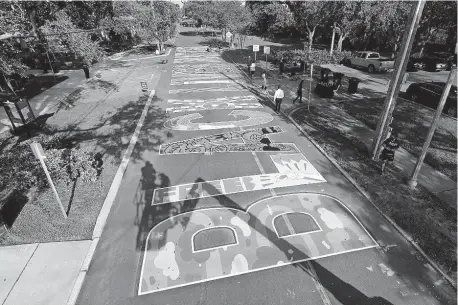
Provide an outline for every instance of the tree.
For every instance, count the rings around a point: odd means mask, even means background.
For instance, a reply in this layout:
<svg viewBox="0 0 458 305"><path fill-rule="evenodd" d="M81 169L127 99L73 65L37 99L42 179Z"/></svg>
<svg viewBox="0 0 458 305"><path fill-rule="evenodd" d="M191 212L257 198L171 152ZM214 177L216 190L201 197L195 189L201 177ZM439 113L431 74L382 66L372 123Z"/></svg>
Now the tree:
<svg viewBox="0 0 458 305"><path fill-rule="evenodd" d="M40 28L40 29L44 34L52 50L56 51L60 51L65 48L82 58L85 63L89 65L104 58L104 51L99 46L97 41L92 41L90 32L83 32L77 28L68 15L64 11L60 11L55 14L55 21L46 21L45 25Z"/></svg>
<svg viewBox="0 0 458 305"><path fill-rule="evenodd" d="M426 42L428 42L434 33L440 30L450 31L451 30L456 32L457 22L457 7L455 1L427 1L424 8L419 28L417 32L417 39L419 40L420 50L420 56L423 54Z"/></svg>
<svg viewBox="0 0 458 305"><path fill-rule="evenodd" d="M250 9L253 21L251 30L255 34L262 37L271 37L276 35L280 35L284 36L290 30L293 23L293 15L286 4L275 1L249 1L245 5Z"/></svg>
<svg viewBox="0 0 458 305"><path fill-rule="evenodd" d="M306 1L302 2L298 1L288 1L286 2L293 14L295 22L297 28L301 33L305 32L308 40L308 45L309 51L311 51L314 37L316 32L317 27L318 27L332 16L337 6L337 2L319 1Z"/></svg>
<svg viewBox="0 0 458 305"><path fill-rule="evenodd" d="M23 62L21 54L22 53L21 46L22 39L18 39L13 37L27 35L32 29L27 13L19 3L15 1L9 2L0 2L0 71L5 82L9 89L14 92L8 77L12 74L16 73L24 77L27 67Z"/></svg>

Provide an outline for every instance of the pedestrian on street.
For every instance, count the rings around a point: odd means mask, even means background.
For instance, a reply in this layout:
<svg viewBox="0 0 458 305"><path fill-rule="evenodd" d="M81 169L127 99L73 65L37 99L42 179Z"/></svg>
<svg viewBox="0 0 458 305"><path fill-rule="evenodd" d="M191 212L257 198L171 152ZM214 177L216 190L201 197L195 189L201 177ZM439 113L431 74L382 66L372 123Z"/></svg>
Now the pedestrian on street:
<svg viewBox="0 0 458 305"><path fill-rule="evenodd" d="M389 162L393 162L394 158L395 152L400 146L398 140L398 135L396 131L392 131L390 137L384 141L382 145L383 149L380 158L382 160L381 173L382 174L383 174L387 163Z"/></svg>
<svg viewBox="0 0 458 305"><path fill-rule="evenodd" d="M276 105L275 111L278 113L280 112L280 108L281 106L282 100L284 97L284 93L282 89L281 90L281 85L278 85L278 89L276 91L274 95L274 101Z"/></svg>
<svg viewBox="0 0 458 305"><path fill-rule="evenodd" d="M85 74L86 78L87 79L91 78L90 77L89 72L89 67L86 62L83 66L83 70Z"/></svg>
<svg viewBox="0 0 458 305"><path fill-rule="evenodd" d="M254 62L252 62L250 66L250 75L252 79L254 74L255 74L256 66Z"/></svg>
<svg viewBox="0 0 458 305"><path fill-rule="evenodd" d="M298 98L300 99L300 103L302 103L302 92L304 80L301 80L298 87L297 91L297 95L295 99L293 100L293 104L295 104L295 102Z"/></svg>
<svg viewBox="0 0 458 305"><path fill-rule="evenodd" d="M251 65L253 61L251 58L251 56L248 57L247 66L249 72Z"/></svg>
<svg viewBox="0 0 458 305"><path fill-rule="evenodd" d="M263 80L262 86L262 90L267 90L267 85L266 74L264 71L262 74L262 82Z"/></svg>
<svg viewBox="0 0 458 305"><path fill-rule="evenodd" d="M282 56L280 61L279 68L279 74L282 75L283 75L284 71L284 67L285 63L284 64L284 59Z"/></svg>

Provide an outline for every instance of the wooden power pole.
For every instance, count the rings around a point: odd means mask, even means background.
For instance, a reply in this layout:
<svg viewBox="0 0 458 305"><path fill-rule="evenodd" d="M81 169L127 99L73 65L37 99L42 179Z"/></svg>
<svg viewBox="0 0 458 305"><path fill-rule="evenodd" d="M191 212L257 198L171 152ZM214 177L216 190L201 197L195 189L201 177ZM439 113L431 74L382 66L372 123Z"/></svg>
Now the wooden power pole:
<svg viewBox="0 0 458 305"><path fill-rule="evenodd" d="M378 122L375 136L372 143L372 160L378 160L381 150L383 141L386 139L388 131L388 127L396 102L403 80L402 76L405 71L410 54L410 53L425 3L425 0L421 0L412 3L412 7L410 12L410 16L404 34L401 47L398 58L396 58L395 65L391 80L389 84L389 88L386 96L382 113Z"/></svg>

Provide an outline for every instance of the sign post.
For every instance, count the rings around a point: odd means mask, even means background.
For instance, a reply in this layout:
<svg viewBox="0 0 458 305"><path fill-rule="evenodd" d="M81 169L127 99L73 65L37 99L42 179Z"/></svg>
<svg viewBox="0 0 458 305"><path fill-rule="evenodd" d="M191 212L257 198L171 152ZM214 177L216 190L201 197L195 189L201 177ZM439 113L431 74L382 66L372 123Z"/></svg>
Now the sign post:
<svg viewBox="0 0 458 305"><path fill-rule="evenodd" d="M267 72L267 55L270 54L270 46L264 46L263 49L264 49L264 53L266 57L265 56L266 60L265 58L266 66L266 74Z"/></svg>
<svg viewBox="0 0 458 305"><path fill-rule="evenodd" d="M313 64L311 64L310 71L310 75L309 88L308 103L307 108L310 113L311 92L312 85L313 69Z"/></svg>
<svg viewBox="0 0 458 305"><path fill-rule="evenodd" d="M256 62L256 55L259 50L259 45L253 45L253 52L255 53L255 57L254 61Z"/></svg>
<svg viewBox="0 0 458 305"><path fill-rule="evenodd" d="M51 187L57 202L59 206L64 217L65 218L67 218L67 215L59 197L59 196L48 171L45 163L44 160L46 157L42 148L41 144L34 142L30 144L31 149L35 156L40 162L42 166L49 183Z"/></svg>

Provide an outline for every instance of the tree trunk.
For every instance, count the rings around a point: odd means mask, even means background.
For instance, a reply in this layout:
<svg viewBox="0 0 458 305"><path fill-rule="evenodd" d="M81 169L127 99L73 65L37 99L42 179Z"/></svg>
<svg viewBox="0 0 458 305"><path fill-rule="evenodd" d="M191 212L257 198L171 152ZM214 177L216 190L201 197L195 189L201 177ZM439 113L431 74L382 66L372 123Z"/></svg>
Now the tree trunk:
<svg viewBox="0 0 458 305"><path fill-rule="evenodd" d="M315 28L314 26L313 31L309 31L309 45L308 47L310 53L312 49L313 40L315 32L316 26Z"/></svg>
<svg viewBox="0 0 458 305"><path fill-rule="evenodd" d="M343 35L340 35L339 37L337 49L340 53L342 50L343 41L346 39L347 35L347 34Z"/></svg>
<svg viewBox="0 0 458 305"><path fill-rule="evenodd" d="M398 35L395 43L394 46L391 57L391 59L395 58L396 53L398 48L399 43L401 40L401 35Z"/></svg>

